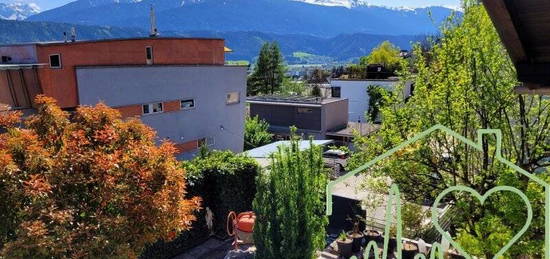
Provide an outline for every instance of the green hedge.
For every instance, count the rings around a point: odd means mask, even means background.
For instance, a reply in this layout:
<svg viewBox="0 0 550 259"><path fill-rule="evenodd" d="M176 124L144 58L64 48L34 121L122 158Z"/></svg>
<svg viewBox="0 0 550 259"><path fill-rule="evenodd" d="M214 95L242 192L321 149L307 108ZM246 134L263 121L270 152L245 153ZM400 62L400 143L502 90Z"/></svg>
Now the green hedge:
<svg viewBox="0 0 550 259"><path fill-rule="evenodd" d="M252 202L256 193L256 184L255 179L260 168L254 159L233 153L229 151L212 151L202 157L198 157L191 161L182 161L182 166L187 170L188 197L199 196L203 199L202 209L198 215L198 221L194 223L191 230L183 233L173 241L168 243L160 241L150 247L141 257L146 258L170 258L183 252L193 247L207 239L209 235L205 220L205 208L209 207L214 215L214 228L216 235L226 237L226 218L229 211L243 212L252 210Z"/></svg>

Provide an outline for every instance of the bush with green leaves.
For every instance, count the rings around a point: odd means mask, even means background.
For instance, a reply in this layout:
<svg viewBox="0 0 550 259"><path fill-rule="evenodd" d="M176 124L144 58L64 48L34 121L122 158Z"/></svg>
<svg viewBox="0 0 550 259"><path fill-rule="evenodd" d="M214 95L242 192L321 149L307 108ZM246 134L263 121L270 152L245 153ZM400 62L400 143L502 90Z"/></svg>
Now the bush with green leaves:
<svg viewBox="0 0 550 259"><path fill-rule="evenodd" d="M203 200L202 204L203 208L209 207L212 211L214 215L214 231L219 234L224 234L225 228L225 221L229 211L243 212L252 210L252 202L256 193L256 188L255 179L259 170L259 166L254 159L227 151L213 151L207 153L206 157L198 157L193 160L181 163L188 173L187 178L189 185L189 192L191 196L200 193Z"/></svg>
<svg viewBox="0 0 550 259"><path fill-rule="evenodd" d="M254 232L254 238L257 251L257 258L271 259L280 258L294 259L313 258L317 250L323 248L325 244L325 230L328 220L324 213L325 209L324 194L327 182L327 175L323 167L323 163L321 147L313 146L309 149L304 151L299 150L299 139L293 136L290 146L281 146L278 151L272 157L272 165L271 170L262 172L257 179L257 192L253 205L257 217Z"/></svg>
<svg viewBox="0 0 550 259"><path fill-rule="evenodd" d="M269 133L268 128L269 130L269 124L265 120L261 119L257 116L253 117L247 117L245 121L244 144L244 149L248 150L268 144L272 142L273 138L273 134Z"/></svg>

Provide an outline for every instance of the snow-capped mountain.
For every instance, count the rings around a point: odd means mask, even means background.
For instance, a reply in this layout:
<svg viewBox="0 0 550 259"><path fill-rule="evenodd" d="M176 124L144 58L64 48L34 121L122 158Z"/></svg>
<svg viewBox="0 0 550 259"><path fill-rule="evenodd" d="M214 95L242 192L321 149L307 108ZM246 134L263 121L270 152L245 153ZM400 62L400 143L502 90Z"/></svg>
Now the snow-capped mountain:
<svg viewBox="0 0 550 259"><path fill-rule="evenodd" d="M350 8L361 6L365 6L368 5L366 0L294 0L292 1L302 2L306 3L311 4L326 6L339 6L343 7Z"/></svg>
<svg viewBox="0 0 550 259"><path fill-rule="evenodd" d="M13 20L23 20L32 15L39 14L40 10L39 6L33 3L28 4L16 2L14 3L0 3L0 19Z"/></svg>
<svg viewBox="0 0 550 259"><path fill-rule="evenodd" d="M46 21L90 25L97 25L149 29L149 7L154 4L159 30L177 32L202 31L227 32L244 31L253 31L282 34L301 34L330 37L340 34L361 33L400 35L412 35L431 34L436 32L440 23L451 13L451 9L441 7L419 8L413 10L400 8L391 8L368 5L366 0L77 0L66 5L31 16L27 21Z"/></svg>

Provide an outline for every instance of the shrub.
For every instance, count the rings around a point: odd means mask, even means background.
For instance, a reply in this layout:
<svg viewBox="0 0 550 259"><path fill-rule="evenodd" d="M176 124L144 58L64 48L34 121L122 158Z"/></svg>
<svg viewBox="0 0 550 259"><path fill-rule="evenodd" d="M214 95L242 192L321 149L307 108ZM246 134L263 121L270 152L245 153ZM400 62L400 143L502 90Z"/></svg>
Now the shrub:
<svg viewBox="0 0 550 259"><path fill-rule="evenodd" d="M254 233L254 238L257 251L257 257L266 259L277 258L313 258L317 249L321 249L325 243L325 230L328 220L325 215L324 192L327 182L327 176L324 170L321 148L316 145L305 151L299 151L298 139L293 136L290 147L286 146L280 147L278 152L273 155L271 171L261 173L257 179L257 192L253 205L257 218Z"/></svg>
<svg viewBox="0 0 550 259"><path fill-rule="evenodd" d="M0 239L1 246L0 257L39 257L43 258L88 257L137 257L146 245L159 239L170 240L179 232L187 230L195 219L193 212L198 209L198 199L185 199L185 171L180 168L174 157L175 147L168 142L156 147L154 131L137 120L122 121L119 112L101 104L94 107L79 107L69 121L69 114L61 110L51 98L40 96L36 99L38 113L24 121L26 128L19 127L18 113L0 114L0 127L6 130L0 136Z"/></svg>
<svg viewBox="0 0 550 259"><path fill-rule="evenodd" d="M265 120L261 119L257 116L254 117L247 117L245 123L244 139L245 141L244 146L245 150L249 150L258 147L271 143L274 135L268 132L269 124Z"/></svg>
<svg viewBox="0 0 550 259"><path fill-rule="evenodd" d="M256 187L255 180L259 167L254 159L244 156L235 154L229 151L215 151L208 153L206 157L200 157L188 162L183 162L183 167L188 171L189 192L193 195L200 195L203 200L203 208L209 207L212 211L214 215L214 228L216 233L221 234L225 233L226 219L229 211L243 212L252 210L252 204L256 191Z"/></svg>
<svg viewBox="0 0 550 259"><path fill-rule="evenodd" d="M255 180L259 167L254 159L233 153L229 151L208 151L205 147L201 147L200 155L190 161L181 162L187 173L188 189L188 195L201 195L203 208L209 207L212 211L214 218L214 232L219 236L226 236L226 221L229 211L243 212L252 210L252 200L256 193ZM171 258L205 241L211 235L206 224L204 209L197 216L197 221L194 222L192 230L183 233L171 242L159 241L148 249L141 257L146 258Z"/></svg>

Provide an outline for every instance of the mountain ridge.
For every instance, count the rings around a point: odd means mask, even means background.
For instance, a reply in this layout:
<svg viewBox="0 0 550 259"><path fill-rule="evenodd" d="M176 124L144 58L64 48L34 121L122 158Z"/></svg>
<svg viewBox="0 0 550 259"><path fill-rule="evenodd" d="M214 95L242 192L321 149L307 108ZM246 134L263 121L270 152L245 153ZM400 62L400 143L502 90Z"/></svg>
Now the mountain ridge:
<svg viewBox="0 0 550 259"><path fill-rule="evenodd" d="M79 0L58 8L52 9L29 17L27 21L41 21L60 22L89 25L149 28L149 8L152 3L155 7L159 31L209 31L218 32L241 31L258 31L268 33L291 34L304 34L328 38L343 33L361 33L395 35L426 34L431 34L436 32L440 23L454 11L444 7L419 8L410 10L365 5L362 0L242 0L137 0ZM357 1L351 9L344 6L328 6L309 3L313 1L328 1L332 3L336 1Z"/></svg>
<svg viewBox="0 0 550 259"><path fill-rule="evenodd" d="M18 2L14 2L12 3L0 3L0 19L9 20L23 20L32 15L40 13L40 7L33 3L26 4Z"/></svg>
<svg viewBox="0 0 550 259"><path fill-rule="evenodd" d="M411 42L421 41L424 37L420 35L377 35L357 33L353 34L343 34L330 38L321 38L316 36L295 34L278 34L248 31L224 32L197 31L189 32L164 32L161 36L221 38L226 39L226 45L235 51L226 55L227 60L241 60L254 61L262 44L268 41L278 41L287 63L294 64L300 64L306 62L302 59L295 57L294 53L306 53L318 57L327 62L338 63L344 63L356 60L361 56L367 55L377 45L386 39L403 49L410 49ZM147 37L148 33L144 30L137 28L124 28L101 26L78 25L61 23L0 20L0 44L9 44L48 41L64 41L63 32L69 32L73 26L76 30L78 40L93 40L119 38Z"/></svg>

